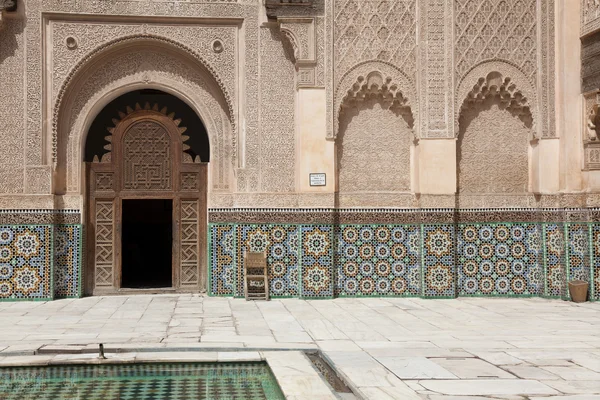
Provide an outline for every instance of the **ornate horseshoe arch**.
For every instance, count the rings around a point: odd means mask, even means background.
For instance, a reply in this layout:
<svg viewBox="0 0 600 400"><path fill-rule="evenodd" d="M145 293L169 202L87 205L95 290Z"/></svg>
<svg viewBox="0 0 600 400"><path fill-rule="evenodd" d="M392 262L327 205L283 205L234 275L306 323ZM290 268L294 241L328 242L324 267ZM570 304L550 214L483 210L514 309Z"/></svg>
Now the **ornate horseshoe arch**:
<svg viewBox="0 0 600 400"><path fill-rule="evenodd" d="M186 151L189 147L184 143L189 137L184 134L186 129L167 109L147 104L143 107L138 104L133 108L128 106L126 112L119 112L120 118L112 119L115 126L107 128L110 134L105 138L108 143L104 148L110 152L95 157L93 162L87 164L89 216L88 247L86 290L94 294L114 293L120 291L123 266L122 259L122 238L123 200L156 199L172 201L172 288L176 290L199 291L205 283L206 259L202 251L206 246L207 178L207 163L202 163L198 156L195 161Z"/></svg>

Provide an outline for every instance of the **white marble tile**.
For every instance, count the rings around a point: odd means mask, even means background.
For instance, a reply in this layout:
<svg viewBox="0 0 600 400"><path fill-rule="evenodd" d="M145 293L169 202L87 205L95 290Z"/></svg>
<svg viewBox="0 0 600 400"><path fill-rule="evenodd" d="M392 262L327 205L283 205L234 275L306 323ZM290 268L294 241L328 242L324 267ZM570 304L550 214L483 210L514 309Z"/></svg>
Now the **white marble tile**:
<svg viewBox="0 0 600 400"><path fill-rule="evenodd" d="M581 380L595 380L600 382L600 373L590 370L574 364L572 366L564 367L552 366L540 367L545 370L550 372L568 381Z"/></svg>
<svg viewBox="0 0 600 400"><path fill-rule="evenodd" d="M401 379L457 379L457 376L438 364L424 357L376 357L376 360Z"/></svg>
<svg viewBox="0 0 600 400"><path fill-rule="evenodd" d="M449 371L460 379L492 379L496 378L505 379L514 379L515 376L485 361L474 358L431 358L429 360L439 365Z"/></svg>
<svg viewBox="0 0 600 400"><path fill-rule="evenodd" d="M486 379L476 380L468 380L438 380L418 381L422 386L429 390L448 395L476 395L480 396L503 395L551 395L558 394L557 391L542 383L534 380L504 379L498 379L490 380Z"/></svg>
<svg viewBox="0 0 600 400"><path fill-rule="evenodd" d="M505 368L513 374L519 378L525 379L544 380L552 380L561 379L557 376L537 366L518 365L516 366L506 366Z"/></svg>

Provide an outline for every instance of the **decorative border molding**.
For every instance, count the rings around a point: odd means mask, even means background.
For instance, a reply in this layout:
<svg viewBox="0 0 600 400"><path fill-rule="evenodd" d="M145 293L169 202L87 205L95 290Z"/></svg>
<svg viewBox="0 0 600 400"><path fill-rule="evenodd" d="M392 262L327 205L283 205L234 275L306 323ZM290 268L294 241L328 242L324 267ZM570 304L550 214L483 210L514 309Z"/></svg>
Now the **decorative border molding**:
<svg viewBox="0 0 600 400"><path fill-rule="evenodd" d="M538 209L518 208L470 209L439 208L435 209L386 209L382 208L368 209L344 209L322 208L291 209L245 208L221 209L209 209L209 223L228 223L323 224L450 224L473 223L508 222L543 223L552 222L558 223L567 222L600 222L600 208L542 208Z"/></svg>

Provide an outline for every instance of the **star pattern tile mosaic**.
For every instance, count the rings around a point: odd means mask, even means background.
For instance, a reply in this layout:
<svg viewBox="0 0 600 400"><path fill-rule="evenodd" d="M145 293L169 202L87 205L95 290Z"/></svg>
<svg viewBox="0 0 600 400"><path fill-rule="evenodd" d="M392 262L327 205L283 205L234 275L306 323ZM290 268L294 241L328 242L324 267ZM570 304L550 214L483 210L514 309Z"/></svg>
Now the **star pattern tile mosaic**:
<svg viewBox="0 0 600 400"><path fill-rule="evenodd" d="M594 300L600 300L600 225L594 224L592 227L592 253L593 261L592 265L593 273L593 287L589 290Z"/></svg>
<svg viewBox="0 0 600 400"><path fill-rule="evenodd" d="M324 226L317 225L313 226L301 226L301 251L302 275L302 296L306 298L332 298L334 294L333 269L333 226Z"/></svg>
<svg viewBox="0 0 600 400"><path fill-rule="evenodd" d="M269 288L270 296L274 298L281 297L295 297L299 296L298 269L299 233L298 225L239 225L237 229L237 278L236 296L244 296L244 252L266 252L268 270Z"/></svg>
<svg viewBox="0 0 600 400"><path fill-rule="evenodd" d="M337 246L335 256L336 285L334 293L338 296L417 296L420 292L420 227L415 225L341 225L336 231Z"/></svg>
<svg viewBox="0 0 600 400"><path fill-rule="evenodd" d="M455 297L456 290L455 286L456 272L455 274L454 225L423 225L422 230L423 242L422 246L424 273L424 280L422 294L425 297Z"/></svg>
<svg viewBox="0 0 600 400"><path fill-rule="evenodd" d="M210 261L211 261L210 276L211 294L219 296L232 296L235 294L236 262L235 255L236 225L219 224L210 226L210 239L209 246L211 253Z"/></svg>
<svg viewBox="0 0 600 400"><path fill-rule="evenodd" d="M460 225L458 231L458 281L459 295L465 296L488 295L492 296L505 295L518 296L543 295L543 285L541 259L541 227L537 224L519 224L501 223L499 224L482 224Z"/></svg>
<svg viewBox="0 0 600 400"><path fill-rule="evenodd" d="M568 253L567 257L568 265L568 280L582 280L590 283L590 268L589 247L590 241L588 224L568 224L567 232L568 236Z"/></svg>
<svg viewBox="0 0 600 400"><path fill-rule="evenodd" d="M329 298L339 296L417 296L435 298L452 298L458 296L539 296L568 299L568 280L583 279L590 282L590 300L600 299L600 223L576 223L495 222L459 224L311 224L290 225L280 224L211 224L211 295L243 296L243 272L242 255L244 251L266 251L268 256L270 291L272 297Z"/></svg>
<svg viewBox="0 0 600 400"><path fill-rule="evenodd" d="M0 229L0 300L51 300L54 294L53 289L53 258L52 252L53 238L52 225L2 225Z"/></svg>
<svg viewBox="0 0 600 400"><path fill-rule="evenodd" d="M54 294L55 298L77 298L82 296L82 264L81 260L82 254L82 229L81 225L54 225Z"/></svg>
<svg viewBox="0 0 600 400"><path fill-rule="evenodd" d="M4 400L56 400L75 399L98 400L262 400L283 400L284 396L266 363L172 363L170 364L138 364L67 366L7 368L0 368L0 398Z"/></svg>
<svg viewBox="0 0 600 400"><path fill-rule="evenodd" d="M544 240L545 245L546 287L546 295L550 297L562 297L566 296L565 250L564 228L563 224L548 224L544 226L545 237Z"/></svg>

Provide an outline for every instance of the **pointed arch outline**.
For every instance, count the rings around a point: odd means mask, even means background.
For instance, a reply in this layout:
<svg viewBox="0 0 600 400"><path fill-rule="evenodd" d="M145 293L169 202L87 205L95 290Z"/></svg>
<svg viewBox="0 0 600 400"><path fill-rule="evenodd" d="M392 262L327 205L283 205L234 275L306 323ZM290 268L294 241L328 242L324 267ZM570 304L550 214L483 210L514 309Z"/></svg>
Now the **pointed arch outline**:
<svg viewBox="0 0 600 400"><path fill-rule="evenodd" d="M403 106L409 108L414 123L412 129L414 139L418 139L420 136L418 132L419 120L419 109L416 95L416 91L412 82L404 72L400 70L390 63L382 61L368 61L359 64L350 70L343 76L338 85L334 95L334 127L332 136L327 138L334 140L338 137L340 125L340 115L342 111L344 101L348 96L353 97L357 91L364 90L370 90L371 88L362 89L361 87L364 83L368 83L368 77L378 73L381 77L383 82L374 91L382 91L382 95L389 98L390 94L404 105ZM355 87L358 83L359 87ZM393 86L394 90L390 90Z"/></svg>
<svg viewBox="0 0 600 400"><path fill-rule="evenodd" d="M237 120L233 100L224 83L216 71L200 54L189 47L172 39L158 35L145 33L138 33L120 37L104 43L91 51L81 58L68 74L61 85L53 105L52 120L52 150L51 159L54 170L56 169L58 158L59 123L63 109L63 103L74 85L78 80L83 71L96 60L100 59L106 54L121 46L139 44L146 42L153 42L156 44L161 44L180 51L200 64L211 76L218 86L224 98L228 111L230 121L232 128L234 140L237 136ZM235 145L233 151L236 151L237 147Z"/></svg>
<svg viewBox="0 0 600 400"><path fill-rule="evenodd" d="M458 138L460 131L459 123L462 112L467 104L485 99L493 86L495 91L504 91L501 97L505 96L504 101L514 101L530 112L532 120L532 139L541 139L541 125L539 121L539 112L536 91L524 73L518 68L510 63L503 61L495 60L482 62L471 69L462 79L457 87L455 98L455 137Z"/></svg>

